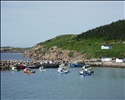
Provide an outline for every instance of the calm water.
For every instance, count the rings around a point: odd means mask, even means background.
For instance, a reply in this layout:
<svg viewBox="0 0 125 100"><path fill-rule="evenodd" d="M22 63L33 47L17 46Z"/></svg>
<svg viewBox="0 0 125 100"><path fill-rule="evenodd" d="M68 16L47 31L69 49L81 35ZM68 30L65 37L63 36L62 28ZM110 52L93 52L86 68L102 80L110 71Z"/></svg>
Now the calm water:
<svg viewBox="0 0 125 100"><path fill-rule="evenodd" d="M32 59L28 58L23 58L25 57L21 54L23 53L1 53L1 60L24 60L28 61L26 60L30 61Z"/></svg>
<svg viewBox="0 0 125 100"><path fill-rule="evenodd" d="M51 100L94 100L124 100L125 98L125 69L119 68L102 68L94 67L94 71L96 72L90 76L85 76L79 75L79 70L81 70L81 68L70 68L71 73L67 74L60 75L57 73L57 69L46 69L46 72L41 72L37 69L33 69L37 72L34 74L30 74L28 75L23 73L23 70L19 71L20 72L5 71L1 71L1 100Z"/></svg>

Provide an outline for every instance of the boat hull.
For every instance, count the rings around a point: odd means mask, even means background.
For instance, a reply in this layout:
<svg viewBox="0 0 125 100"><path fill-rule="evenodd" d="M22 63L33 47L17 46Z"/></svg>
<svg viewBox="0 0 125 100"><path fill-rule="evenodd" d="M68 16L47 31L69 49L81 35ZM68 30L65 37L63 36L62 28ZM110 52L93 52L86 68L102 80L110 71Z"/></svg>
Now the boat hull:
<svg viewBox="0 0 125 100"><path fill-rule="evenodd" d="M25 68L24 71L24 73L29 74L35 73L35 71L33 71L29 68Z"/></svg>
<svg viewBox="0 0 125 100"><path fill-rule="evenodd" d="M14 66L10 69L15 72L20 71L20 69Z"/></svg>
<svg viewBox="0 0 125 100"><path fill-rule="evenodd" d="M40 68L39 66L39 71L44 72L46 71L42 65Z"/></svg>
<svg viewBox="0 0 125 100"><path fill-rule="evenodd" d="M40 70L41 72L45 72L47 70Z"/></svg>
<svg viewBox="0 0 125 100"><path fill-rule="evenodd" d="M81 75L88 76L86 75L91 75L91 72L89 71L79 71L79 74Z"/></svg>
<svg viewBox="0 0 125 100"><path fill-rule="evenodd" d="M24 73L28 74L32 74L36 72L34 71L24 71Z"/></svg>

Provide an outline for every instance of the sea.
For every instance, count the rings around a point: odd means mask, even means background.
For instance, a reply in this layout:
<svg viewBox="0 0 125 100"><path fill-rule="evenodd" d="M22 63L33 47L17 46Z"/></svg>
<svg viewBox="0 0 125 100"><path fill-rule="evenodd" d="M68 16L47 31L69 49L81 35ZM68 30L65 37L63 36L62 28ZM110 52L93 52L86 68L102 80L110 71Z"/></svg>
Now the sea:
<svg viewBox="0 0 125 100"><path fill-rule="evenodd" d="M14 72L10 70L7 70L1 71L1 100L125 100L125 69L123 68L111 68L95 66L91 66L94 68L94 73L89 76L87 76L79 75L79 70L80 72L81 68L69 68L70 72L71 73L65 74L60 74L57 72L57 68L46 68L46 72L41 72L37 69L32 69L37 72L33 74L27 74L23 73L23 70L22 70L18 72ZM17 60L32 60L29 58L24 58L21 53L1 53L1 60L12 60L10 59Z"/></svg>

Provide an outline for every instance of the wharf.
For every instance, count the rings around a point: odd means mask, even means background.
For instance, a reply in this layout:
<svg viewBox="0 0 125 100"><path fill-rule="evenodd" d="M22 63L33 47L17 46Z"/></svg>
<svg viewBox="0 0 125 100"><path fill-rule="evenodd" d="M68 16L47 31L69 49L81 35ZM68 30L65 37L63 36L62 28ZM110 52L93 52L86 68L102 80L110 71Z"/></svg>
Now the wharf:
<svg viewBox="0 0 125 100"><path fill-rule="evenodd" d="M14 60L4 60L0 61L0 69L2 70L6 69L10 69L14 66L16 66L18 68L23 69L27 67L31 68L32 69L39 68L40 66L44 66L46 68L58 68L60 63L61 62L51 62L37 61L28 61Z"/></svg>

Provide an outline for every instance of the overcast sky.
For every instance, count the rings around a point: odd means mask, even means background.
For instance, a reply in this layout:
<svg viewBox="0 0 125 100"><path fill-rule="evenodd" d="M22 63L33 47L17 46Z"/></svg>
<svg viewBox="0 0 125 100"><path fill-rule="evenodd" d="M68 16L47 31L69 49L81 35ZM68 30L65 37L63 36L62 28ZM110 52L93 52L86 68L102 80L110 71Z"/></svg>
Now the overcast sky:
<svg viewBox="0 0 125 100"><path fill-rule="evenodd" d="M109 24L120 19L125 19L125 2L123 1L87 1L36 1L1 1L1 46L23 47L31 47L36 45L37 43L42 42L55 37L59 35L66 34L79 34L93 28L107 24Z"/></svg>

